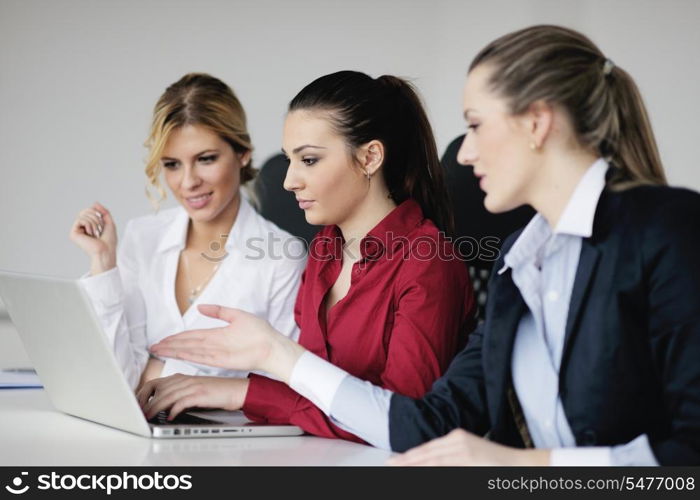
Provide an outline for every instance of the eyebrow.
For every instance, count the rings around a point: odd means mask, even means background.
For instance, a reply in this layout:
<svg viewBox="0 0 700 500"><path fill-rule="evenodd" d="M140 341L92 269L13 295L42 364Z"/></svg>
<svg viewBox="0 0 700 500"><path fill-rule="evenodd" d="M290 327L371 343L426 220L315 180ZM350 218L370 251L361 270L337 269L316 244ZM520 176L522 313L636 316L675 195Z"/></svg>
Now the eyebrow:
<svg viewBox="0 0 700 500"><path fill-rule="evenodd" d="M327 149L326 147L316 146L308 144L306 144L293 149L291 153L296 154L307 148L322 149ZM281 150L283 154L287 154L283 147Z"/></svg>
<svg viewBox="0 0 700 500"><path fill-rule="evenodd" d="M468 117L469 113L474 111L475 110L469 108L465 110L463 114L465 120L468 120Z"/></svg>
<svg viewBox="0 0 700 500"><path fill-rule="evenodd" d="M194 155L193 157L198 157L204 154L209 153L217 153L221 152L217 149L206 149ZM161 160L178 160L177 158L173 158L165 156L161 156Z"/></svg>

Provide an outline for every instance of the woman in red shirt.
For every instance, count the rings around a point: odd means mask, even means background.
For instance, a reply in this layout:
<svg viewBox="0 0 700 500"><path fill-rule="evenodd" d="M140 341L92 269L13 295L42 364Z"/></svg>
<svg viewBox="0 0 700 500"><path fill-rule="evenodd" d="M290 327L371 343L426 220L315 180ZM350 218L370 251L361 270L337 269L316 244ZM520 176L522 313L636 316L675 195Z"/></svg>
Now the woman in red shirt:
<svg viewBox="0 0 700 500"><path fill-rule="evenodd" d="M473 324L474 299L466 268L443 233L452 229L447 194L432 132L419 98L408 82L388 75L375 79L358 72L344 71L321 77L307 86L291 101L284 126L283 150L291 162L283 186L294 193L309 223L326 226L311 243L308 262L296 302L295 315L301 331L299 344L360 378L412 397L421 397L443 373ZM361 440L333 424L315 405L280 382L255 373L247 379L222 379L179 375L153 380L137 394L148 418L170 407L170 419L187 407L242 408L248 417L261 422L294 424L315 435Z"/></svg>

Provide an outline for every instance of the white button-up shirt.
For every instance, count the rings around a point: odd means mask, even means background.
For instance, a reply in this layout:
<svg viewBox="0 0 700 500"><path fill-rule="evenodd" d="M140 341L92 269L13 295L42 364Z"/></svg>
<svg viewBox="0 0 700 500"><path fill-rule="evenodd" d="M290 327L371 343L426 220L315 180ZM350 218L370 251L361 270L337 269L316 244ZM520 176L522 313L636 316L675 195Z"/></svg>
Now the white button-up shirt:
<svg viewBox="0 0 700 500"><path fill-rule="evenodd" d="M223 326L224 322L201 315L196 306L200 304L215 304L243 309L269 321L275 329L296 340L299 333L294 317L294 305L306 259L304 244L257 213L241 193L240 209L229 233L223 252L216 253L218 257L226 255L213 277L185 313L181 314L176 301L175 284L180 255L185 246L189 217L183 207L177 207L129 221L119 245L116 268L101 274L84 278L80 281L87 292L122 370L133 388L137 385L148 358L148 347L166 337L187 330ZM248 373L215 368L175 359L166 359L162 376L178 373L223 376L244 376Z"/></svg>

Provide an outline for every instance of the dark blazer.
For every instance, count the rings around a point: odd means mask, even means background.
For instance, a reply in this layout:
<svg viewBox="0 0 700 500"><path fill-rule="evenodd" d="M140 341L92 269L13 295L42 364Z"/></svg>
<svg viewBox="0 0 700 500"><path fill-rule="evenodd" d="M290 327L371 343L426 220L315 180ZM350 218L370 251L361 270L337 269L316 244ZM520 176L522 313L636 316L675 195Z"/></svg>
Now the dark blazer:
<svg viewBox="0 0 700 500"><path fill-rule="evenodd" d="M568 316L559 379L560 394L564 409L578 446L610 446L625 443L646 432L654 454L661 465L700 464L700 194L684 189L646 186L619 192L603 190L596 211L592 236L583 240ZM526 306L509 270L500 275L495 272L503 267L503 258L522 230L507 238L491 276L485 322L471 334L467 346L453 361L445 375L434 384L427 396L417 400L394 394L390 408L390 439L393 450L402 451L460 427L481 435L489 431L491 440L512 446L523 447L506 394L512 385L511 358L517 326Z"/></svg>

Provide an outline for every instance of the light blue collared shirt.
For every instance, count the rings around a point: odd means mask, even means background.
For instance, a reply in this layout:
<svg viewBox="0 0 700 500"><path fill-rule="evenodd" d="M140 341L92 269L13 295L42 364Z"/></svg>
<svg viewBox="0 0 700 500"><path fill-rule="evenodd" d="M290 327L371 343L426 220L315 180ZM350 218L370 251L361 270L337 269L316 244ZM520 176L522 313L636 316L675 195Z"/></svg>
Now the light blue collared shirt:
<svg viewBox="0 0 700 500"><path fill-rule="evenodd" d="M553 230L541 214L536 214L504 257L504 265L499 274L511 268L513 280L528 307L520 320L514 344L511 365L514 386L534 445L539 448L559 449L576 447L576 441L565 415L559 391L559 374L570 302L583 239L592 236L595 213L605 182L608 165L603 159L599 159L589 167L580 180ZM588 448L586 452L600 454L594 461L613 463L622 458L647 465L657 465L645 434L626 445L629 448L613 447ZM565 454L561 462L568 462L571 451L562 451L553 454Z"/></svg>
<svg viewBox="0 0 700 500"><path fill-rule="evenodd" d="M608 164L602 159L597 159L579 181L553 232L544 217L537 214L526 227L504 258L504 266L499 273L511 268L513 279L528 307L518 326L512 357L513 383L535 447L552 449L551 465L658 465L645 434L626 444L612 447L578 447L563 409L558 389L559 368L562 355L568 310L583 238L591 237L596 207L604 187ZM297 362L289 382L292 388L315 403L339 426L378 447L390 449L389 430L389 409L392 392L356 378L307 351Z"/></svg>
<svg viewBox="0 0 700 500"><path fill-rule="evenodd" d="M605 184L605 175L608 167L604 160L597 160L585 173L577 185L553 232L543 215L536 214L504 257L504 265L499 274L511 268L513 280L528 307L519 323L511 360L513 383L535 446L541 448L575 447L576 442L564 413L559 391L559 369L562 355L568 311L583 238L591 236L596 206Z"/></svg>

